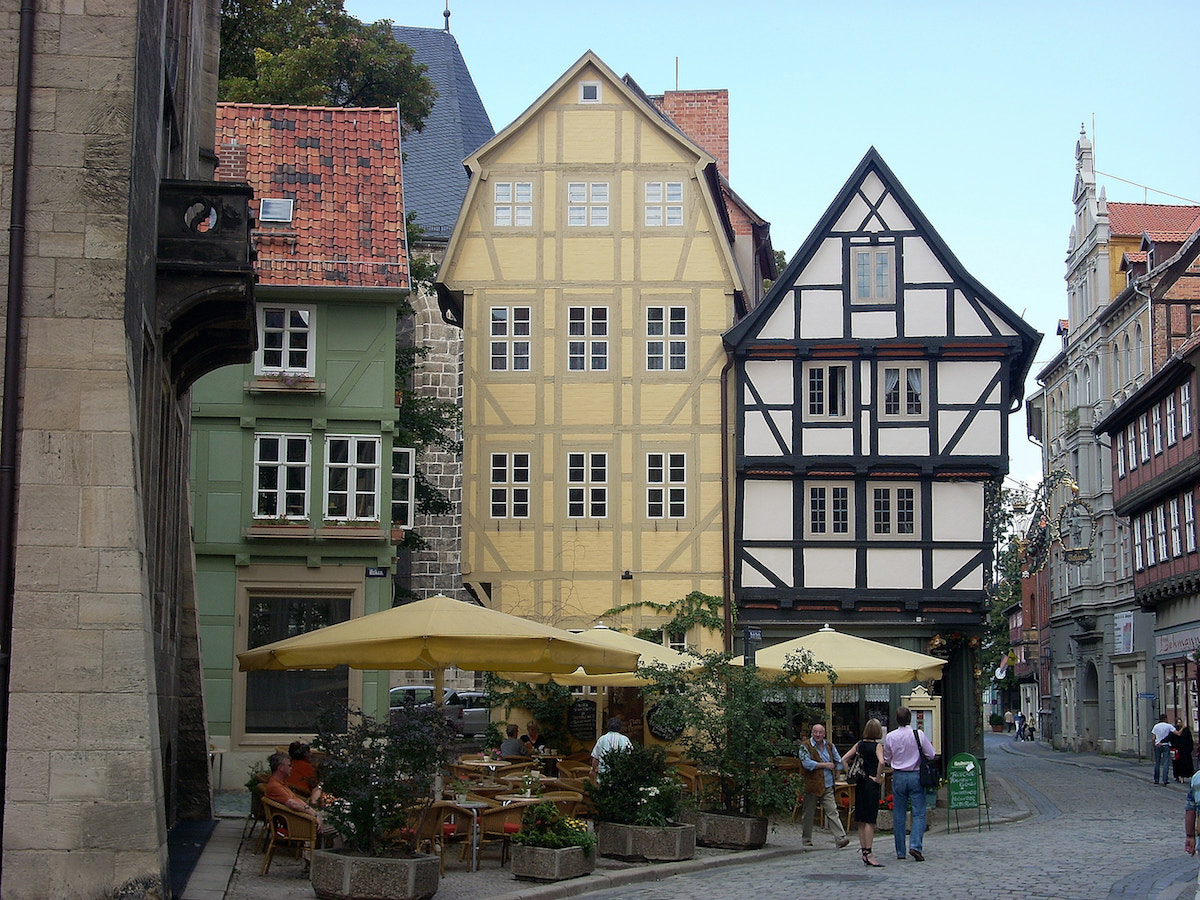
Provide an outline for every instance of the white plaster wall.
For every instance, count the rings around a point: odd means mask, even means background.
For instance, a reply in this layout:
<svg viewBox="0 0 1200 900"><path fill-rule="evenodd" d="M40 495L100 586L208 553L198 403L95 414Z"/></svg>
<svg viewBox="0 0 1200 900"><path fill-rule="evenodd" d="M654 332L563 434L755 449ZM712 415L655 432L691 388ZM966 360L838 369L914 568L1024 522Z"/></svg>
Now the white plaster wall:
<svg viewBox="0 0 1200 900"><path fill-rule="evenodd" d="M901 209L893 195L889 194L879 206L879 213L890 229L895 230L905 230L912 229L913 225Z"/></svg>
<svg viewBox="0 0 1200 900"><path fill-rule="evenodd" d="M916 548L869 548L867 552L867 580L869 589L892 588L918 589L922 587L922 568L921 551Z"/></svg>
<svg viewBox="0 0 1200 900"><path fill-rule="evenodd" d="M802 428L802 449L805 456L824 455L850 455L853 451L853 428L848 424L844 427L834 428Z"/></svg>
<svg viewBox="0 0 1200 900"><path fill-rule="evenodd" d="M880 455L895 456L930 456L930 433L928 427L915 427L913 428L894 428L880 429L878 435L878 451Z"/></svg>
<svg viewBox="0 0 1200 900"><path fill-rule="evenodd" d="M764 403L771 404L790 405L794 403L794 368L791 360L747 360L745 367L747 381L757 390ZM744 398L746 403L754 402L748 388Z"/></svg>
<svg viewBox="0 0 1200 900"><path fill-rule="evenodd" d="M904 268L905 284L932 283L946 283L951 281L949 275L933 253L923 238L909 237L903 240Z"/></svg>
<svg viewBox="0 0 1200 900"><path fill-rule="evenodd" d="M857 551L851 548L837 548L808 546L803 549L804 573L804 586L808 588L855 588Z"/></svg>
<svg viewBox="0 0 1200 900"><path fill-rule="evenodd" d="M991 333L972 306L968 303L962 292L956 290L954 299L955 321L954 334L968 336L983 336Z"/></svg>
<svg viewBox="0 0 1200 900"><path fill-rule="evenodd" d="M910 289L904 291L904 332L906 336L945 336L947 332L947 307L946 292L942 290L916 290Z"/></svg>
<svg viewBox="0 0 1200 900"><path fill-rule="evenodd" d="M1000 412L996 410L984 410L975 415L967 429L953 449L951 455L986 455L995 456L1000 454ZM964 411L951 410L939 413L939 434L944 446L959 426L966 414Z"/></svg>
<svg viewBox="0 0 1200 900"><path fill-rule="evenodd" d="M766 413L752 409L745 414L744 453L753 456L777 456L791 452L790 442L791 436L791 413L787 411L777 411ZM774 421L785 443L784 449L780 447L779 443L768 427L767 420L768 416Z"/></svg>
<svg viewBox="0 0 1200 900"><path fill-rule="evenodd" d="M761 547L746 551L763 565L788 587L794 587L793 568L793 549L789 547ZM743 587L773 587L774 583L763 576L757 568L743 562L741 570L741 583Z"/></svg>
<svg viewBox="0 0 1200 900"><path fill-rule="evenodd" d="M933 587L942 588L946 581L975 555L973 550L935 549L933 553ZM976 566L969 572L953 588L958 590L971 591L982 589L983 573L982 564Z"/></svg>
<svg viewBox="0 0 1200 900"><path fill-rule="evenodd" d="M827 290L811 290L803 293L800 311L800 336L805 339L840 338L844 336L843 313L843 296L841 291Z"/></svg>
<svg viewBox="0 0 1200 900"><path fill-rule="evenodd" d="M984 489L982 484L977 482L934 482L931 487L932 511L932 541L982 541L983 533Z"/></svg>
<svg viewBox="0 0 1200 900"><path fill-rule="evenodd" d="M794 293L788 292L780 301L778 305L764 323L758 334L760 339L779 339L790 340L795 338L796 322Z"/></svg>
<svg viewBox="0 0 1200 900"><path fill-rule="evenodd" d="M751 480L745 482L743 514L743 537L747 540L793 540L793 492L791 482L776 480Z"/></svg>
<svg viewBox="0 0 1200 900"><path fill-rule="evenodd" d="M989 381L999 371L999 363L990 361L943 361L938 363L938 402L950 404L974 403L984 392Z"/></svg>
<svg viewBox="0 0 1200 900"><path fill-rule="evenodd" d="M854 337L861 339L882 339L896 337L896 320L895 313L891 310L873 310L875 311L853 312L851 318L851 325Z"/></svg>
<svg viewBox="0 0 1200 900"><path fill-rule="evenodd" d="M838 284L842 283L842 256L840 239L828 238L822 242L796 280L796 285L809 285Z"/></svg>

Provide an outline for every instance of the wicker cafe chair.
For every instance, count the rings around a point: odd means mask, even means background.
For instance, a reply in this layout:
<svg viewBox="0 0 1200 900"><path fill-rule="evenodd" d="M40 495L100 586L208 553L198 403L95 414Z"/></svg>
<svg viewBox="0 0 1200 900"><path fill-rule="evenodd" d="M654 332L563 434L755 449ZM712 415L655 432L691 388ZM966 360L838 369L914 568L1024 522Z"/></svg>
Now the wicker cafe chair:
<svg viewBox="0 0 1200 900"><path fill-rule="evenodd" d="M532 803L522 802L492 809L482 810L479 817L480 839L480 856L488 844L500 843L500 862L502 868L508 860L511 835L517 833L520 829L525 809ZM464 855L468 847L464 847Z"/></svg>
<svg viewBox="0 0 1200 900"><path fill-rule="evenodd" d="M265 837L266 814L263 804L264 783L260 780L249 790L250 800L250 807L248 815L243 826L242 840L253 839L256 830L260 824L264 826L264 830L254 848L254 852L258 852Z"/></svg>
<svg viewBox="0 0 1200 900"><path fill-rule="evenodd" d="M576 761L572 762L566 761L560 761L557 766L560 779L561 777L573 778L587 778L590 773L590 763Z"/></svg>
<svg viewBox="0 0 1200 900"><path fill-rule="evenodd" d="M574 816L580 804L584 800L581 792L566 790L552 790L543 792L539 799L542 802L552 802L563 816Z"/></svg>
<svg viewBox="0 0 1200 900"><path fill-rule="evenodd" d="M295 811L264 796L262 801L267 817L266 831L270 833L264 860L260 872L260 877L268 872L276 847L281 846L292 847L305 854L306 866L311 858L311 851L322 846L325 837L320 833L318 821L311 816Z"/></svg>
<svg viewBox="0 0 1200 900"><path fill-rule="evenodd" d="M425 848L439 856L441 874L445 875L446 846L455 843L465 843L469 848L474 820L471 810L459 807L448 801L437 801L426 808L422 815L416 830L415 845L418 850Z"/></svg>

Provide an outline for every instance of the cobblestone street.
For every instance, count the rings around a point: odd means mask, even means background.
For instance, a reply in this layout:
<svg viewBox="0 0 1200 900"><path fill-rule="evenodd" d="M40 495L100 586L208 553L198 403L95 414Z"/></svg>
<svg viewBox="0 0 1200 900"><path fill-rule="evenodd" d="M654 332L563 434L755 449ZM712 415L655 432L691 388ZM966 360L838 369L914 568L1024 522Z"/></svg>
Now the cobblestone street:
<svg viewBox="0 0 1200 900"><path fill-rule="evenodd" d="M1185 786L1153 786L1151 763L1054 752L1041 744L1015 743L1007 736L988 734L988 769L1030 813L1027 818L976 832L973 813L961 815L962 830L947 834L944 819L925 837L925 863L896 860L890 834L876 836L875 851L885 869L867 869L861 864L856 841L843 851L822 850L771 861L717 869L582 895L592 900L679 900L683 898L753 898L757 900L838 896L866 896L920 900L975 898L1039 900L1142 898L1149 900L1192 900L1196 895L1197 862L1184 854L1182 818Z"/></svg>

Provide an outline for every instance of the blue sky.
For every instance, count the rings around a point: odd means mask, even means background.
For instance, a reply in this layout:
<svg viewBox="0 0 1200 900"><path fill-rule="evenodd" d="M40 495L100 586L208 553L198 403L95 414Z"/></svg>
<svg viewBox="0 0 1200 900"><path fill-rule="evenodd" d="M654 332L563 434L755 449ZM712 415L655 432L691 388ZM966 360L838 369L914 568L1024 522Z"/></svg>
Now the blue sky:
<svg viewBox="0 0 1200 900"><path fill-rule="evenodd" d="M1200 121L1186 100L1195 69L1197 8L1194 2L957 2L758 2L747 3L542 0L451 0L451 27L497 131L508 125L589 48L619 74L629 73L647 91L725 88L730 92L730 180L734 188L771 225L774 244L792 256L870 145L875 146L967 270L1046 336L1034 364L1035 373L1059 347L1054 325L1065 312L1064 260L1073 211L1074 147L1083 123L1095 142L1096 165L1110 200L1163 203L1186 202L1116 180L1122 179L1200 203ZM367 21L390 17L397 24L441 28L444 0L347 0L347 11ZM1012 417L1013 476L1032 482L1040 476L1039 450L1025 441L1023 414Z"/></svg>

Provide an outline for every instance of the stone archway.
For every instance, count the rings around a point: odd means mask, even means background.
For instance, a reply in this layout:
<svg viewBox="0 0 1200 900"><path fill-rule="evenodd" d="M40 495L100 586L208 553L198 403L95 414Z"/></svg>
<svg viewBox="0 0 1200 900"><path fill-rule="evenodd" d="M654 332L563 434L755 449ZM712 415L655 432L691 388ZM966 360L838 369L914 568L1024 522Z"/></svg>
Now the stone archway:
<svg viewBox="0 0 1200 900"><path fill-rule="evenodd" d="M1080 725L1077 749L1081 751L1090 751L1096 749L1100 734L1099 695L1098 672L1094 661L1088 660L1084 668L1083 675L1079 685Z"/></svg>

